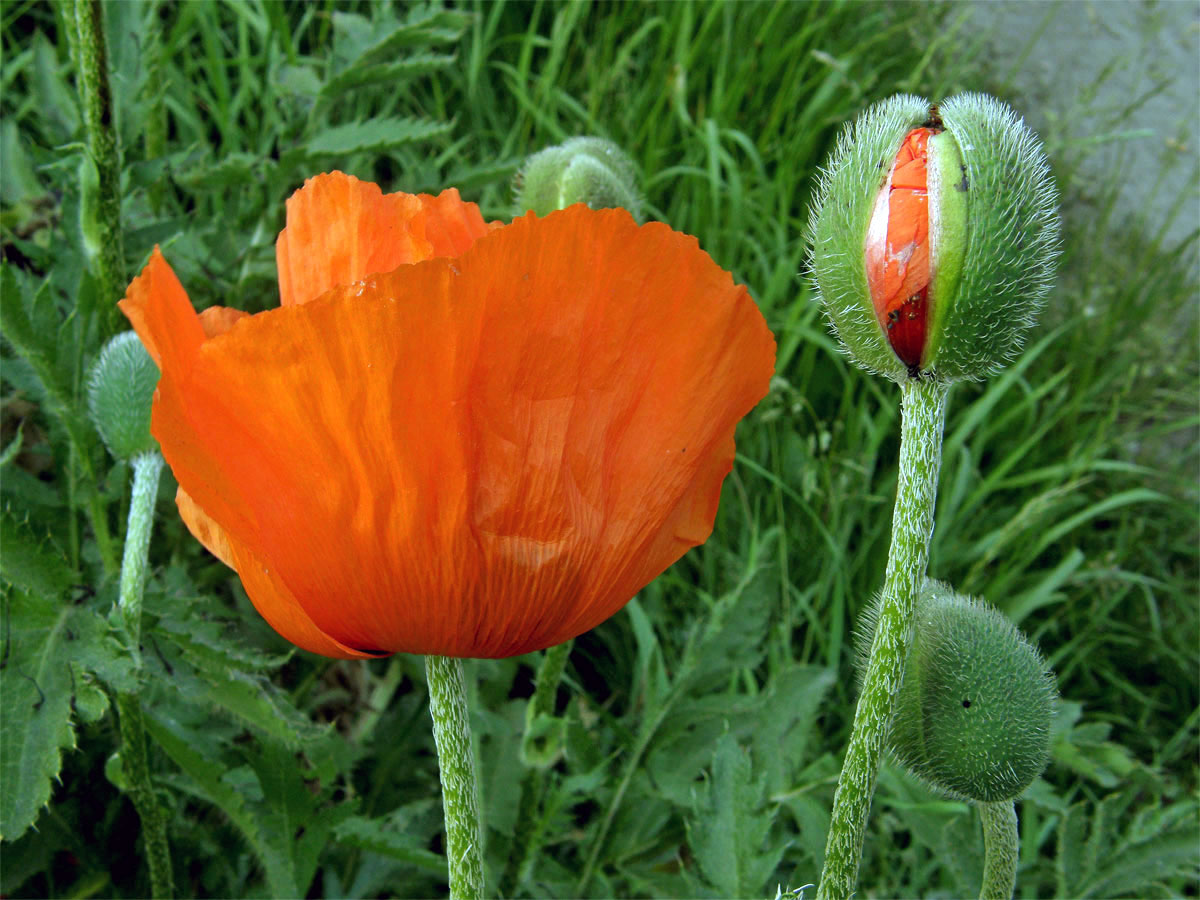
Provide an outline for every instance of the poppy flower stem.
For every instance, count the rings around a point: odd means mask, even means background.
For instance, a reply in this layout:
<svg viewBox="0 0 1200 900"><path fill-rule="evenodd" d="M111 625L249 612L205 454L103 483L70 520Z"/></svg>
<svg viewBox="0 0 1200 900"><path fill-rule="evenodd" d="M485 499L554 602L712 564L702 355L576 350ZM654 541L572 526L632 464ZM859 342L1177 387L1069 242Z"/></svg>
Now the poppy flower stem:
<svg viewBox="0 0 1200 900"><path fill-rule="evenodd" d="M149 773L142 710L137 693L122 692L117 697L122 763L131 799L140 819L150 875L152 895L156 898L172 897L173 879L164 813L155 796ZM140 669L140 622L148 553L157 488L164 461L159 451L148 451L132 458L134 477L119 588L119 608L135 659Z"/></svg>
<svg viewBox="0 0 1200 900"><path fill-rule="evenodd" d="M98 278L101 295L100 309L106 310L107 319L101 324L103 334L115 332L119 315L115 302L123 296L126 284L120 197L120 158L108 69L107 47L104 28L103 4L98 0L74 0L73 9L74 15L77 82L86 124L90 160L85 160L84 166L94 166L94 181L89 177L82 179L81 226L86 251L94 258L94 270Z"/></svg>
<svg viewBox="0 0 1200 900"><path fill-rule="evenodd" d="M945 409L949 386L943 382L910 377L902 382L902 418L897 497L880 611L848 747L835 796L818 900L843 900L854 894L866 826L884 742L887 736L912 637L916 600L926 574L929 543L933 529L937 482L941 459Z"/></svg>
<svg viewBox="0 0 1200 900"><path fill-rule="evenodd" d="M483 895L483 873L476 777L462 661L458 659L431 655L426 657L426 668L435 743L437 751L442 789L450 895L453 900L473 900Z"/></svg>
<svg viewBox="0 0 1200 900"><path fill-rule="evenodd" d="M1019 857L1018 821L1013 800L996 802L979 802L975 804L980 814L983 825L985 850L985 860L980 900L1011 900L1014 891Z"/></svg>

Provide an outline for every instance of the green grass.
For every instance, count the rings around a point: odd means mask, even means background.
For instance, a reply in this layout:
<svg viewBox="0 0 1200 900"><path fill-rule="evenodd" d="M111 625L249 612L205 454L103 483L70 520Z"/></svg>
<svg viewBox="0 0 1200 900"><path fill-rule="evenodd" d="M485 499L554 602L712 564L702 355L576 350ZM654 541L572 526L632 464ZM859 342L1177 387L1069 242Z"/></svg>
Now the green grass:
<svg viewBox="0 0 1200 900"><path fill-rule="evenodd" d="M743 423L714 536L647 588L622 614L575 642L557 709L567 720L564 757L545 773L538 851L516 893L523 896L759 896L817 880L832 795L854 708L853 627L884 575L896 474L899 393L840 356L805 283L803 230L815 174L841 125L874 101L901 90L937 96L998 85L959 6L846 4L478 4L412 27L375 52L369 46L413 11L401 5L236 3L107 5L113 87L124 156L123 208L128 273L160 242L198 308L219 303L255 311L276 305L273 247L287 197L309 175L335 168L408 192L456 185L492 219L513 214L509 180L526 155L573 134L602 134L625 148L642 170L649 216L690 234L757 299L780 344L774 390ZM1039 645L1057 671L1063 704L1053 762L1022 803L1021 896L1196 896L1198 471L1197 238L1166 246L1159 222L1118 222L1104 187L1080 180L1069 145L1048 150L1066 194L1062 279L1024 355L998 379L952 391L930 574L999 606ZM146 603L152 764L169 811L177 882L181 895L427 896L443 892L437 782L420 659L348 664L294 654L258 619L231 573L201 550L178 521L170 483L161 490ZM6 641L28 596L42 596L77 617L108 610L116 593L103 531L119 546L128 496L128 471L108 458L85 422L82 376L103 342L103 319L81 247L79 179L82 130L59 7L36 2L3 5L0 149L6 320L3 353L3 502ZM131 804L104 774L117 737L112 713L87 714L83 682L119 672L71 668L76 740L36 826L6 848L0 892L8 896L143 896L149 888ZM860 896L958 896L977 892L981 848L975 815L885 766L869 829ZM518 752L537 656L469 665L487 830L488 884L495 886L507 858L524 768ZM27 362L6 315L45 281L41 356Z"/></svg>

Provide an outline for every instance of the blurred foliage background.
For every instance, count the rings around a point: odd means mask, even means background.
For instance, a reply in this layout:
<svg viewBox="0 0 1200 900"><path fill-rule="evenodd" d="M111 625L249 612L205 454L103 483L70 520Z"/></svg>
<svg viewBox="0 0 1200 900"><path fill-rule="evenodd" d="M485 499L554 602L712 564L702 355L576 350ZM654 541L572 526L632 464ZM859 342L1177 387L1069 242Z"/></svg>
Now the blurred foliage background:
<svg viewBox="0 0 1200 900"><path fill-rule="evenodd" d="M691 234L757 298L780 344L773 392L743 423L714 536L643 591L624 613L576 641L555 704L554 744L532 769L520 749L538 656L468 664L484 808L488 884L496 888L511 856L521 785L535 791L531 854L506 887L516 896L763 896L818 880L831 799L854 708L853 633L856 618L882 582L896 474L898 394L839 356L805 284L803 231L815 174L841 126L872 102L902 90L941 98L962 89L991 90L1022 108L963 4L791 3L470 3L441 8L395 3L245 3L106 3L114 114L121 141L125 265L132 276L159 242L199 308L218 303L255 311L277 304L273 247L288 195L313 173L338 168L393 190L434 192L455 185L491 219L513 215L509 180L526 155L575 134L601 134L625 148L642 170L649 217ZM999 378L952 393L930 574L997 605L1039 645L1057 671L1061 693L1052 764L1022 800L1019 896L1195 896L1197 892L1198 425L1197 234L1168 240L1170 222L1120 212L1114 201L1120 168L1098 176L1084 164L1095 145L1058 118L1046 146L1065 200L1061 282L1024 356ZM84 375L117 321L94 279L79 222L90 172L68 43L69 5L11 0L3 5L0 148L3 325L0 482L4 634L0 768L4 896L145 896L149 890L134 811L123 789L110 694L129 688L133 664L109 630L130 471L107 456L85 416ZM167 809L178 893L195 896L429 896L445 892L440 803L421 660L338 663L291 650L254 612L234 575L193 542L177 516L169 474L160 488L142 647L152 772ZM860 896L974 896L982 864L979 821L967 806L936 797L888 763L872 811Z"/></svg>

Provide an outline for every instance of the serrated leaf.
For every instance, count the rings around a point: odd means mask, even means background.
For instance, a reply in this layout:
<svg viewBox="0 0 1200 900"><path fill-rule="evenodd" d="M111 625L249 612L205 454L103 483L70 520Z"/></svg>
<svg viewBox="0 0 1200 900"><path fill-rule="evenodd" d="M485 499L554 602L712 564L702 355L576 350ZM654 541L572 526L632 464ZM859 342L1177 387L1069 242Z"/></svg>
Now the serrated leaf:
<svg viewBox="0 0 1200 900"><path fill-rule="evenodd" d="M214 162L188 167L187 174L176 176L179 183L192 190L204 189L225 188L252 183L258 183L269 177L271 171L275 165L274 160L257 154L241 153L231 153Z"/></svg>
<svg viewBox="0 0 1200 900"><path fill-rule="evenodd" d="M787 846L766 847L766 840L774 818L764 807L763 798L765 777L755 778L750 756L731 735L725 735L718 742L714 753L710 781L697 793L694 814L687 822L689 842L705 879L724 897L762 896L770 888L768 883Z"/></svg>
<svg viewBox="0 0 1200 900"><path fill-rule="evenodd" d="M371 819L354 815L341 823L334 829L334 834L339 843L373 852L414 866L444 877L446 871L446 859L421 847L415 839L408 836L396 823L382 819Z"/></svg>
<svg viewBox="0 0 1200 900"><path fill-rule="evenodd" d="M1200 821L1197 817L1197 805L1193 800L1177 801L1171 814L1161 816L1157 808L1150 819L1140 815L1131 817L1128 813L1141 788L1128 784L1125 790L1092 803L1076 803L1060 820L1057 838L1056 875L1058 896L1078 897L1149 896L1150 888L1163 881L1195 873L1199 859L1195 850L1200 844ZM1158 822L1159 828L1147 827L1147 821Z"/></svg>
<svg viewBox="0 0 1200 900"><path fill-rule="evenodd" d="M469 14L432 7L424 9L416 8L404 22L370 21L358 14L334 12L333 19L337 56L346 61L346 67L392 61L392 57L407 48L449 43L458 40L471 18Z"/></svg>
<svg viewBox="0 0 1200 900"><path fill-rule="evenodd" d="M0 839L11 842L22 835L51 797L52 781L60 772L63 749L74 749L75 743L71 718L71 677L69 653L65 650L71 607L15 590L5 601L4 657L0 661L0 799Z"/></svg>
<svg viewBox="0 0 1200 900"><path fill-rule="evenodd" d="M66 342L65 326L54 304L50 282L46 280L32 295L17 277L11 264L0 267L0 332L17 353L30 365L44 394L46 407L64 426L88 477L92 476L89 451L91 430L78 409L73 382L73 370L76 353L73 347L60 347L60 342Z"/></svg>
<svg viewBox="0 0 1200 900"><path fill-rule="evenodd" d="M354 811L348 803L328 807L325 802L328 791L313 791L297 756L277 745L266 744L251 758L262 792L262 799L258 815L266 833L279 842L281 850L290 856L291 876L297 888L297 896L306 896L331 830Z"/></svg>
<svg viewBox="0 0 1200 900"><path fill-rule="evenodd" d="M66 594L74 578L74 573L65 556L49 537L36 535L26 519L18 519L7 505L0 512L0 547L4 548L0 556L0 578L16 587L48 602L55 602Z"/></svg>
<svg viewBox="0 0 1200 900"><path fill-rule="evenodd" d="M289 854L273 842L252 813L247 797L224 779L228 769L224 763L195 749L204 746L203 740L166 715L152 707L144 707L145 725L150 736L191 779L191 792L222 810L239 830L264 868L271 894L276 897L299 897Z"/></svg>
<svg viewBox="0 0 1200 900"><path fill-rule="evenodd" d="M325 155L340 155L358 152L383 152L412 142L424 140L447 133L453 128L453 123L411 118L382 118L338 126L327 129L308 143L307 151L310 156Z"/></svg>
<svg viewBox="0 0 1200 900"><path fill-rule="evenodd" d="M161 630L156 645L158 653L146 655L148 666L163 666L163 674L170 678L173 688L197 704L215 706L256 732L294 748L325 735L329 727L318 726L306 715L296 708L282 691L259 674L244 671L230 663L226 654L184 634L173 633Z"/></svg>
<svg viewBox="0 0 1200 900"><path fill-rule="evenodd" d="M453 54L428 54L415 55L399 61L369 64L355 63L339 74L328 80L320 89L319 95L322 102L329 102L348 90L381 83L395 84L405 80L449 68L455 64L457 57Z"/></svg>

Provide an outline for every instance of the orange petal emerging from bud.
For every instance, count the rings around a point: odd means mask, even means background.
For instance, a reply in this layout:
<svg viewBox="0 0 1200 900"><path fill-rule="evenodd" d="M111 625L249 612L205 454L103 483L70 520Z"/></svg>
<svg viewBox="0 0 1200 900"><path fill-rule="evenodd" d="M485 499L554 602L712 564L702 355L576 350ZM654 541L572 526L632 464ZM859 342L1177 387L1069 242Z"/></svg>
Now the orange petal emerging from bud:
<svg viewBox="0 0 1200 900"><path fill-rule="evenodd" d="M929 286L931 280L928 201L928 140L936 132L923 126L908 132L896 156L888 182L880 193L870 222L865 250L868 282L876 315L898 357L913 370L919 366L926 341Z"/></svg>

